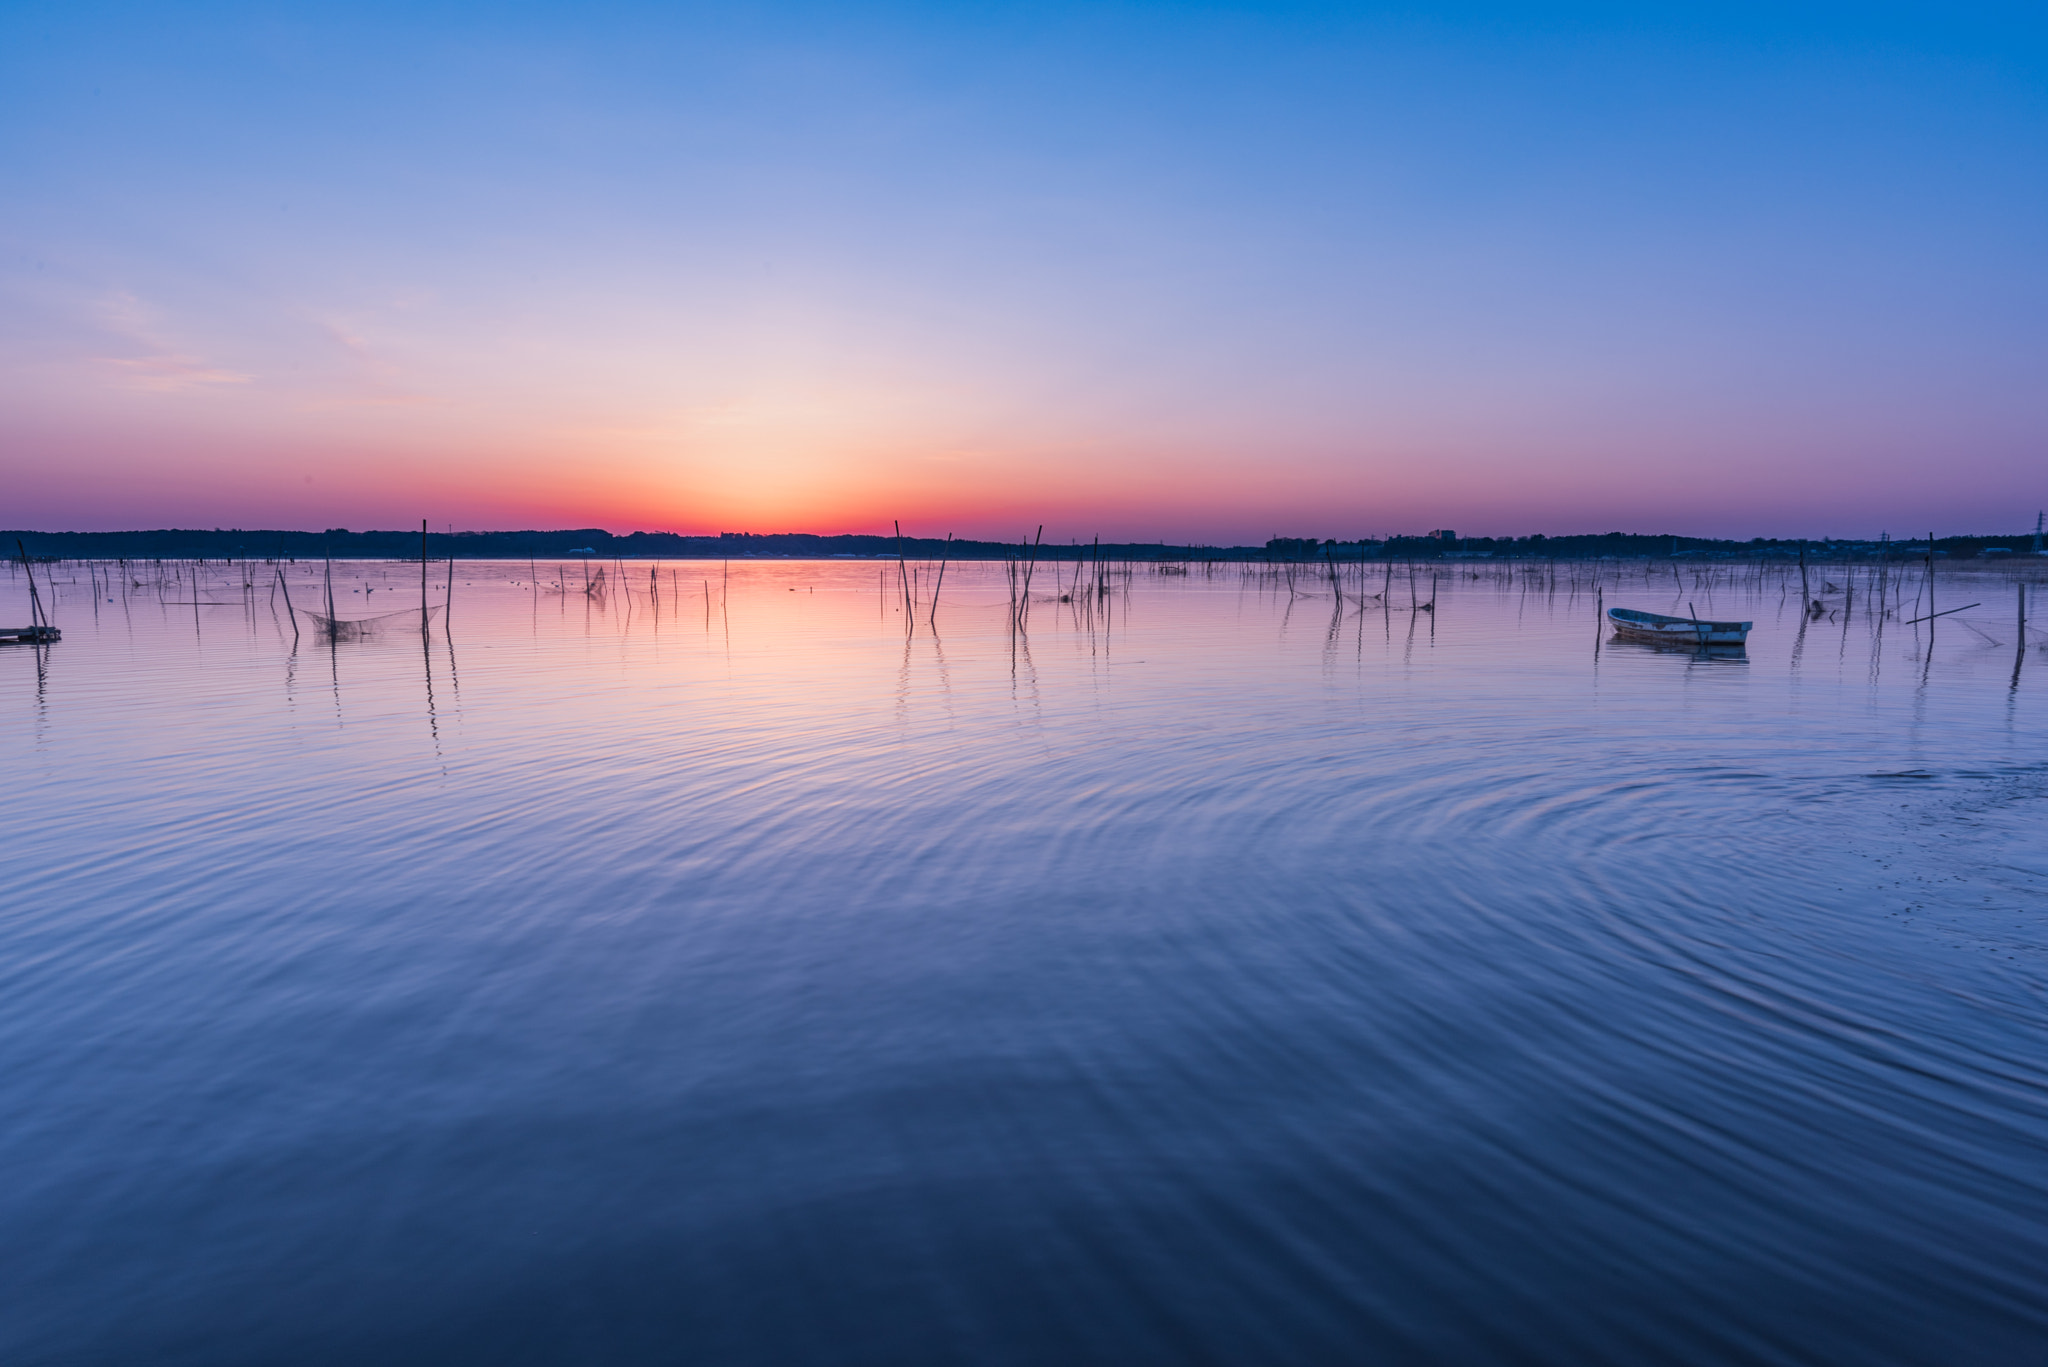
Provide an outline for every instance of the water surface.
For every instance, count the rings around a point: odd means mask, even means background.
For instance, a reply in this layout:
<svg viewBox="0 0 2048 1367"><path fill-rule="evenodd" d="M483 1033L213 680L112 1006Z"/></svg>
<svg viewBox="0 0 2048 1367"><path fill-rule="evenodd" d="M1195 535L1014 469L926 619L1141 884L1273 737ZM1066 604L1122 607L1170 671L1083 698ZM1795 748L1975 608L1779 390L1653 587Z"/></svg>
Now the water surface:
<svg viewBox="0 0 2048 1367"><path fill-rule="evenodd" d="M600 596L573 565L435 565L423 633L417 565L337 565L336 616L400 613L355 640L295 639L269 566L54 572L61 644L0 650L1 823L9 872L0 908L0 1359L10 1363L2038 1363L2048 1358L2047 654L2017 655L2010 578L1955 576L1937 592L1986 607L1918 630L1871 616L1872 584L1804 619L1794 582L1619 564L1384 574L1333 595L1317 577L1135 574L1103 598L1041 566L1025 631L1014 630L1000 566L949 566L935 620L924 566L908 613L896 568L874 562L612 565ZM1619 605L1756 619L1745 658L1699 658L1600 641L1595 597ZM287 566L295 601L325 611L321 566ZM27 619L20 579L0 585L0 617Z"/></svg>

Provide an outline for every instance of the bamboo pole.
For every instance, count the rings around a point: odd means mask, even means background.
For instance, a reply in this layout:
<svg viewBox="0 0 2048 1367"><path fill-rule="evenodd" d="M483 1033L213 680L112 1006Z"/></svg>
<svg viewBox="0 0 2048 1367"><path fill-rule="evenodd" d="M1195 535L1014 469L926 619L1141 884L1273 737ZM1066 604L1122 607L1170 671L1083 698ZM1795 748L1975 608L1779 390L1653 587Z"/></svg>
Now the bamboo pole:
<svg viewBox="0 0 2048 1367"><path fill-rule="evenodd" d="M2026 616L2026 583L2022 581L2016 584L2018 604L2018 616L2017 623L2018 641L2011 684L2013 691L2018 688L2027 645L2026 638L2027 621Z"/></svg>
<svg viewBox="0 0 2048 1367"><path fill-rule="evenodd" d="M22 542L18 538L17 547L20 559L30 592L32 613L32 625L39 631L47 628L47 619L42 608L31 565Z"/></svg>
<svg viewBox="0 0 2048 1367"><path fill-rule="evenodd" d="M899 579L904 596L907 626L914 626L914 601L911 594L908 572L905 560L905 548L899 520L894 522L898 551Z"/></svg>
<svg viewBox="0 0 2048 1367"><path fill-rule="evenodd" d="M935 617L944 575L949 557L950 545L954 535L948 532L947 541L947 549L942 558L937 579L935 583L929 623L934 632L936 628Z"/></svg>
<svg viewBox="0 0 2048 1367"><path fill-rule="evenodd" d="M278 584L283 590L287 605L288 617L291 621L294 634L294 645L298 643L300 634L296 622L296 614L290 599L288 582L283 573L282 565L276 567L277 580Z"/></svg>
<svg viewBox="0 0 2048 1367"><path fill-rule="evenodd" d="M1928 538L1928 548L1926 560L1927 570L1928 619L1941 614L1934 612L1936 605L1934 596L1935 580L1935 564L1934 560L1935 540L1934 534L1930 531Z"/></svg>

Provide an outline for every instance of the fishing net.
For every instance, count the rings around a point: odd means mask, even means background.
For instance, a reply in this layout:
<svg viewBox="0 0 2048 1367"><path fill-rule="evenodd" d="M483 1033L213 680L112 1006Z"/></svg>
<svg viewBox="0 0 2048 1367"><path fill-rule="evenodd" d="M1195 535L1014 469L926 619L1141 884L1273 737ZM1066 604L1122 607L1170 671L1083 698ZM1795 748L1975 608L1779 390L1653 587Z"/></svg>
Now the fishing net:
<svg viewBox="0 0 2048 1367"><path fill-rule="evenodd" d="M388 613L353 619L334 618L310 609L296 609L297 614L313 623L315 631L322 639L340 642L370 639L382 632L406 630L420 631L439 608L410 607Z"/></svg>
<svg viewBox="0 0 2048 1367"><path fill-rule="evenodd" d="M602 601L607 595L607 581L605 567L599 566L592 572L586 571L586 577L580 581L564 573L556 583L545 590L548 594L569 595L582 595Z"/></svg>

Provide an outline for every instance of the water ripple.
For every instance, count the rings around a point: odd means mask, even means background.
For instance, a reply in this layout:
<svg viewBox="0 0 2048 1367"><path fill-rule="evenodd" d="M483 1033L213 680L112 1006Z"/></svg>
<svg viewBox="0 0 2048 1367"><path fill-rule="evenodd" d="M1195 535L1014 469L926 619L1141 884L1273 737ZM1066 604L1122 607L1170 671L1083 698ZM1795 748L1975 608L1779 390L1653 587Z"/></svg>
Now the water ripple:
<svg viewBox="0 0 2048 1367"><path fill-rule="evenodd" d="M8 1362L573 1361L2020 1362L2048 1341L2048 975L2039 680L1945 638L1929 662L1908 634L1851 623L1853 665L1805 656L1770 584L1738 608L1761 625L1744 665L1593 647L1593 602L1501 577L1445 580L1434 623L1202 577L1136 582L1109 617L1047 602L1015 633L995 572L953 566L939 622L905 638L895 588L870 565L750 564L688 595L540 596L521 565L465 575L453 630L313 647L255 605L188 618L144 600L67 631L61 651L0 654L15 781L0 798L20 880L0 894L0 1100L4 1104L0 1348ZM349 587L392 582L404 567L359 566Z"/></svg>

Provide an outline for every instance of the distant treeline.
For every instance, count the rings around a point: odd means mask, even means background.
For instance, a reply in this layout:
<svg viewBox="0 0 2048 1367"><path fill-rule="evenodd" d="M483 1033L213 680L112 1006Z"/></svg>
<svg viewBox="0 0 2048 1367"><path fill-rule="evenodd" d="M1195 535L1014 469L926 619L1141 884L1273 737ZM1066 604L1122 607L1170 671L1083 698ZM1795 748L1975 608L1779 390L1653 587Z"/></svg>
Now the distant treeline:
<svg viewBox="0 0 2048 1367"><path fill-rule="evenodd" d="M1458 538L1450 533L1372 540L1275 538L1260 546L1190 546L1161 543L1042 544L866 535L635 532L619 536L600 529L427 533L428 558L560 559L582 554L605 558L811 558L896 556L985 560L1035 556L1044 561L1096 556L1117 561L1267 561L1502 558L1787 557L1832 558L1927 552L1928 541L1727 540L1619 533L1509 538ZM34 558L217 559L419 558L422 539L419 531L311 531L168 529L114 532L0 531L9 552L17 538ZM1975 557L1989 550L2026 553L2034 547L2031 533L2014 536L1957 536L1937 539L1935 550L1952 558Z"/></svg>

